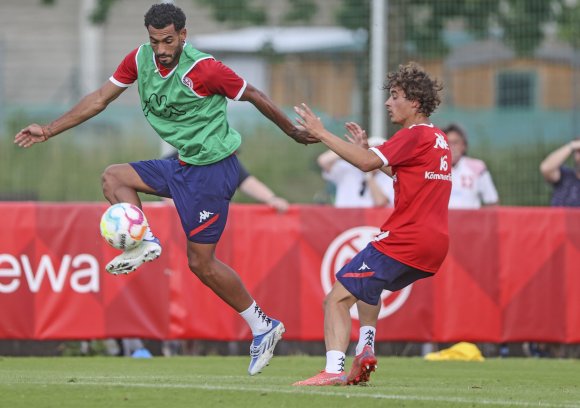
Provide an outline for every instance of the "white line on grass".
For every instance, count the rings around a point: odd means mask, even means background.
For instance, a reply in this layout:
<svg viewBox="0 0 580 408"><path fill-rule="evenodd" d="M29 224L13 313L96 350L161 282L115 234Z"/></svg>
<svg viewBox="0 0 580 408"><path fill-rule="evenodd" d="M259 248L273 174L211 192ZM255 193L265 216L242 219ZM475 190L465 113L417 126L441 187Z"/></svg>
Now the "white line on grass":
<svg viewBox="0 0 580 408"><path fill-rule="evenodd" d="M287 394L312 394L325 396L353 398L363 398L393 400L409 401L436 402L443 402L467 404L497 405L531 407L566 408L578 408L578 404L572 403L568 403L556 404L539 401L535 402L529 402L513 400L486 399L453 397L423 396L386 394L377 393L369 394L328 391L328 388L308 387L309 388L299 387L290 389L245 386L226 386L203 384L165 384L135 383L95 382L85 382L80 378L77 382L69 383L72 386L87 385L125 387L148 388L174 388L191 389L246 392L280 393Z"/></svg>

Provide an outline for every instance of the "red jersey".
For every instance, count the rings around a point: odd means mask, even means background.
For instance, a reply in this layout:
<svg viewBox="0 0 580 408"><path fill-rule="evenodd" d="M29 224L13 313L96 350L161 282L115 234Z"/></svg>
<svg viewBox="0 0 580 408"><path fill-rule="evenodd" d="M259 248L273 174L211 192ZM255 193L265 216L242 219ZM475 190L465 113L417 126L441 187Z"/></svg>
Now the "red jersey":
<svg viewBox="0 0 580 408"><path fill-rule="evenodd" d="M384 164L392 167L393 173L395 196L394 211L381 227L381 232L372 243L376 249L402 263L427 272L436 273L445 258L448 250L448 206L451 190L451 154L448 146L447 137L442 131L430 124L419 124L400 130L382 145L370 149L383 160Z"/></svg>
<svg viewBox="0 0 580 408"><path fill-rule="evenodd" d="M184 79L183 83L187 85L199 96L209 96L215 94L223 95L234 100L238 100L243 93L246 87L246 82L231 69L224 64L212 58L201 59L194 65L186 76L189 80ZM137 80L137 61L136 56L139 49L137 48L128 54L119 65L114 74L110 77L110 81L121 87L127 87ZM160 76L166 77L173 71L164 67L155 61Z"/></svg>

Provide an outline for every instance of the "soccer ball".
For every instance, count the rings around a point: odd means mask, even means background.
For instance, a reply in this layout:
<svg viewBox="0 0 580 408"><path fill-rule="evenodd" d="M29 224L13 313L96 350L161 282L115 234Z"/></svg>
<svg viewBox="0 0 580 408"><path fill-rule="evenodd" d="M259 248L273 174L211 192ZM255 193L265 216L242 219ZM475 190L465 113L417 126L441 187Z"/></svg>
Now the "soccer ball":
<svg viewBox="0 0 580 408"><path fill-rule="evenodd" d="M141 242L148 228L148 223L144 214L139 207L129 203L118 203L111 206L103 213L100 223L100 230L101 234L108 244L117 249L125 251L137 247Z"/></svg>

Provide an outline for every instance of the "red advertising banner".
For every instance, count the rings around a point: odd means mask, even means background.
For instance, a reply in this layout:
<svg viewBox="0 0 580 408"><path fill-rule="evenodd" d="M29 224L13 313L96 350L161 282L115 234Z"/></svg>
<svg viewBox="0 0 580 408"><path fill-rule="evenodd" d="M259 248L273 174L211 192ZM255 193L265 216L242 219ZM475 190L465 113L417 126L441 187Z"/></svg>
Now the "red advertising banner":
<svg viewBox="0 0 580 408"><path fill-rule="evenodd" d="M111 276L103 268L119 252L106 244L99 234L98 223L106 204L81 203L55 204L27 203L0 203L0 311L0 339L76 339L112 337L187 338L226 340L250 339L250 333L244 321L195 277L188 269L184 234L174 209L163 203L147 204L145 210L152 228L163 244L163 256L126 276ZM496 342L529 340L571 343L580 342L580 209L498 207L474 211L450 211L450 252L440 272L433 278L420 281L398 292L384 292L377 336L378 341L398 340L454 342L463 340ZM236 270L256 300L268 314L285 322L289 340L323 340L323 298L333 284L335 272L371 239L390 211L382 209L337 209L325 206L293 206L286 214L279 214L264 205L232 205L227 228L218 247L218 258ZM353 339L358 331L358 323L353 310Z"/></svg>

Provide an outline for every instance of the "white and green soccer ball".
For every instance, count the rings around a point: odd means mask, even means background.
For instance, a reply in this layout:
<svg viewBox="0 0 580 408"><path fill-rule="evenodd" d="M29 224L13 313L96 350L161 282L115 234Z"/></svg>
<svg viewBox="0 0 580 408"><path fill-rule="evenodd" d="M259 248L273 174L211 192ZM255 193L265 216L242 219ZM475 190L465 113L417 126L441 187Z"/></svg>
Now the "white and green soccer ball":
<svg viewBox="0 0 580 408"><path fill-rule="evenodd" d="M101 234L108 244L117 249L125 251L135 248L141 243L148 227L148 223L144 214L140 208L130 203L118 203L111 206L103 213L100 223L100 230Z"/></svg>

